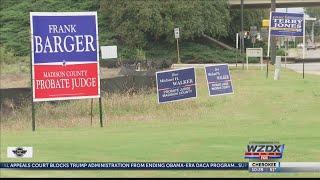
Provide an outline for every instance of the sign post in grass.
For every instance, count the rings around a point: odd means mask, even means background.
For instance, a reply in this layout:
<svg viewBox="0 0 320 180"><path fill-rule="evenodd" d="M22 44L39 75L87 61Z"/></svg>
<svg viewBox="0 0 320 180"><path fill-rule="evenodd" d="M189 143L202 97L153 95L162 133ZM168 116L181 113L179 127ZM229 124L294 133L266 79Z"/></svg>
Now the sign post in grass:
<svg viewBox="0 0 320 180"><path fill-rule="evenodd" d="M305 14L303 13L294 13L280 12L276 12L272 11L271 13L270 11L269 31L268 48L268 52L267 54L269 58L270 46L270 38L273 37L282 36L286 37L290 36L299 37L303 37L303 50L302 54L303 68L303 79L304 77L304 69L305 49Z"/></svg>
<svg viewBox="0 0 320 180"><path fill-rule="evenodd" d="M216 96L229 94L233 94L234 92L231 78L228 64L219 64L217 65L209 65L205 67L205 70L207 82L208 86L209 96Z"/></svg>
<svg viewBox="0 0 320 180"><path fill-rule="evenodd" d="M102 119L102 106L100 92L99 61L98 29L97 16L97 12L30 12L31 40L31 56L32 104L32 122L33 132L35 129L35 111L34 102L49 101L99 98L100 118L100 125L103 126Z"/></svg>
<svg viewBox="0 0 320 180"><path fill-rule="evenodd" d="M169 70L157 72L156 75L157 89L158 103L164 103L183 100L188 99L192 99L197 97L197 96L195 70L192 66L192 68L186 68L174 70Z"/></svg>

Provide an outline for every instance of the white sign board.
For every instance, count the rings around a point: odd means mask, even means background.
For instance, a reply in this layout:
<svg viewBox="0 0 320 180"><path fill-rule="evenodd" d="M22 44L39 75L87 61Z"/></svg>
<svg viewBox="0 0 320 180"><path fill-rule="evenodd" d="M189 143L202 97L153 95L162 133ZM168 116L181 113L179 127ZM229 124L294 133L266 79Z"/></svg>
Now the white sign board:
<svg viewBox="0 0 320 180"><path fill-rule="evenodd" d="M179 32L179 28L174 28L174 34L176 39L180 38Z"/></svg>
<svg viewBox="0 0 320 180"><path fill-rule="evenodd" d="M101 53L102 59L108 59L117 58L117 46L101 46Z"/></svg>
<svg viewBox="0 0 320 180"><path fill-rule="evenodd" d="M251 57L260 57L261 71L263 68L263 49L261 48L246 48L246 55L247 71L248 69L248 58Z"/></svg>
<svg viewBox="0 0 320 180"><path fill-rule="evenodd" d="M263 52L262 48L246 48L246 56L251 57L261 57Z"/></svg>
<svg viewBox="0 0 320 180"><path fill-rule="evenodd" d="M236 49L238 49L238 44L239 40L238 42L239 38L239 33L236 33Z"/></svg>

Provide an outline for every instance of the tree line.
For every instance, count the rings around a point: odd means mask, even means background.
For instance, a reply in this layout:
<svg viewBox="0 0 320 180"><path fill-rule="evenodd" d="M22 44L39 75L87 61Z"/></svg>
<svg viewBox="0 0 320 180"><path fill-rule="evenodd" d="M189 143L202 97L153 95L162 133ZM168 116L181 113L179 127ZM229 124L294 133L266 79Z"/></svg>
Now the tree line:
<svg viewBox="0 0 320 180"><path fill-rule="evenodd" d="M175 41L173 31L175 27L181 28L181 39L187 41L191 41L199 39L203 33L218 39L222 39L230 43L234 43L235 32L240 31L240 10L230 10L226 0L156 0L152 1L148 0L138 0L134 1L124 0L65 0L61 1L51 0L1 0L0 11L0 46L7 51L12 53L16 56L27 56L30 52L30 35L29 12L62 12L85 11L98 11L99 33L99 37L100 45L117 45L122 47L123 51L127 51L128 56L138 51L145 51L154 44L159 44L173 46ZM268 10L264 9L252 9L244 11L244 26L247 31L251 25L255 25L260 26L262 19L268 18Z"/></svg>

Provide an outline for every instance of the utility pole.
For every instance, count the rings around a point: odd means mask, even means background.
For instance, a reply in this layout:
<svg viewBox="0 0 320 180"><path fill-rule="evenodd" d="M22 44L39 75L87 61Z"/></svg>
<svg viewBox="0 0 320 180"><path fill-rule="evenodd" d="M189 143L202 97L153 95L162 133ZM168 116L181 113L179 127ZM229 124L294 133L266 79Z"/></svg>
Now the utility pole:
<svg viewBox="0 0 320 180"><path fill-rule="evenodd" d="M174 35L176 40L177 52L177 63L180 64L181 64L181 62L179 50L179 43L180 33L180 29L178 28L174 28Z"/></svg>
<svg viewBox="0 0 320 180"><path fill-rule="evenodd" d="M240 34L241 42L241 54L245 53L244 52L244 36L243 23L244 19L243 21L243 12L244 4L244 0L241 0L241 36ZM244 58L242 61L242 69L244 69Z"/></svg>
<svg viewBox="0 0 320 180"><path fill-rule="evenodd" d="M276 37L274 36L269 37L271 38L270 41L270 55L271 61L274 65L275 61L276 55ZM276 0L271 0L271 11L274 11L272 12L276 11Z"/></svg>
<svg viewBox="0 0 320 180"><path fill-rule="evenodd" d="M312 28L311 37L312 44L314 44L314 28L315 22L313 20L312 24Z"/></svg>
<svg viewBox="0 0 320 180"><path fill-rule="evenodd" d="M285 41L286 39L285 44L285 67L286 69L287 62L288 48L288 38L289 37L285 36ZM288 12L288 8L286 8L286 14Z"/></svg>

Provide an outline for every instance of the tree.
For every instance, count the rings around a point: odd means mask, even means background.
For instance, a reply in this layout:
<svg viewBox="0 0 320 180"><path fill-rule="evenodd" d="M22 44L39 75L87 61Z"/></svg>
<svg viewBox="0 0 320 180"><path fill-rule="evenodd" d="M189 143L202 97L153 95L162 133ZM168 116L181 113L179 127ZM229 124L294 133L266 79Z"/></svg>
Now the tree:
<svg viewBox="0 0 320 180"><path fill-rule="evenodd" d="M260 29L262 22L263 19L269 19L269 10L267 9L245 9L243 13L244 19L243 17L244 23L243 21L244 27L244 31L248 31L250 30L250 26L257 26L258 30ZM235 34L241 31L241 10L236 9L238 10L231 10L230 12L231 20L228 29L228 35L229 41L233 42L231 43L234 44L235 42Z"/></svg>
<svg viewBox="0 0 320 180"><path fill-rule="evenodd" d="M153 42L162 41L168 43L174 43L173 29L178 26L181 30L181 39L192 39L200 37L204 33L214 37L225 36L228 34L225 30L228 26L230 19L226 1L211 1L207 0L191 1L174 0L170 1L140 1L112 0L110 1L101 1L101 12L102 16L106 17L106 21L118 44L124 45L133 48L145 48L149 42Z"/></svg>
<svg viewBox="0 0 320 180"><path fill-rule="evenodd" d="M315 23L314 31L314 35L316 36L320 35L320 7L309 7L311 8L306 8L304 9L306 14L307 14L311 17L315 18L318 20ZM310 31L311 29L311 22L310 24L306 24L306 28L308 32L312 32ZM309 21L305 22L308 23L308 22Z"/></svg>
<svg viewBox="0 0 320 180"><path fill-rule="evenodd" d="M99 0L66 0L62 1L50 0L43 0L39 1L35 0L27 0L23 1L17 0L1 0L0 9L0 45L6 48L6 50L14 53L14 55L21 56L25 56L29 54L30 50L30 35L29 12L53 12L84 11L96 11L99 7Z"/></svg>

